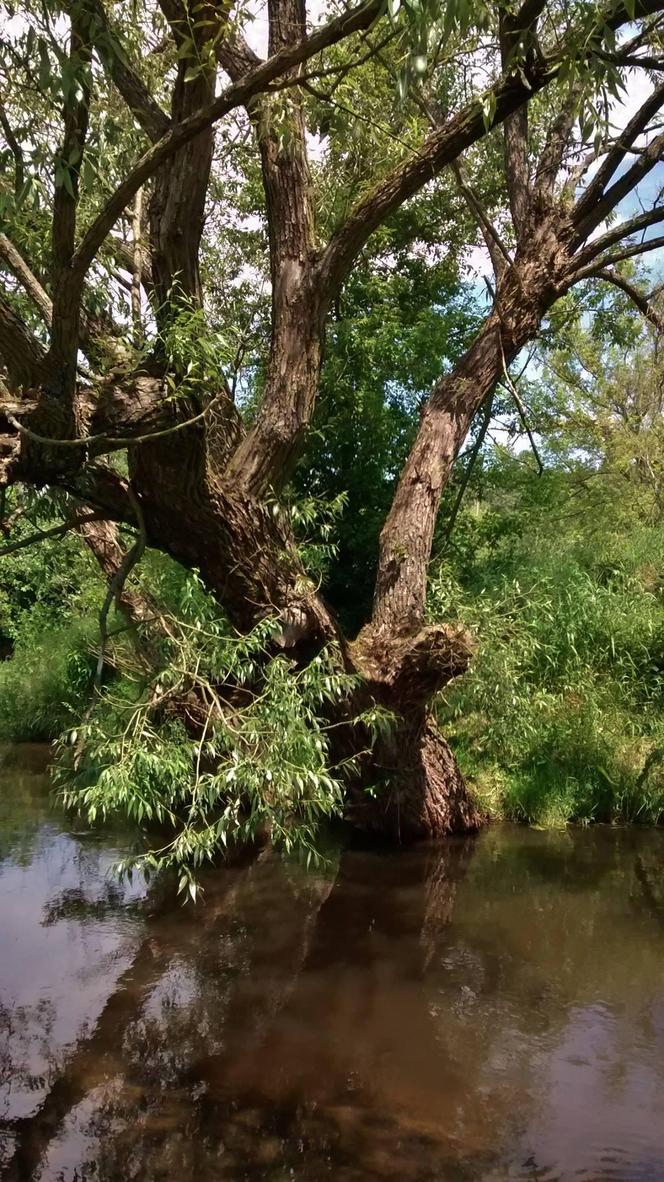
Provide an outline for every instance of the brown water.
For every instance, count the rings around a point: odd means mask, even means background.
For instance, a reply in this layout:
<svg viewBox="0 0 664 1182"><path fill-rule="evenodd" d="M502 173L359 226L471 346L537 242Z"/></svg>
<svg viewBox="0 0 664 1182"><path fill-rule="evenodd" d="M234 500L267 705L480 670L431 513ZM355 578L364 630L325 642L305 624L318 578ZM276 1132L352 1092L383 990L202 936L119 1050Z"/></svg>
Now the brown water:
<svg viewBox="0 0 664 1182"><path fill-rule="evenodd" d="M203 905L181 908L140 885L119 888L109 873L123 842L76 832L49 806L40 752L27 749L0 769L0 1174L8 1179L206 1182L214 1180L488 1180L664 1180L664 832L602 829L542 833L505 826L487 831L478 840L395 854L344 852L326 874L308 874L267 857L252 866L210 874Z"/></svg>

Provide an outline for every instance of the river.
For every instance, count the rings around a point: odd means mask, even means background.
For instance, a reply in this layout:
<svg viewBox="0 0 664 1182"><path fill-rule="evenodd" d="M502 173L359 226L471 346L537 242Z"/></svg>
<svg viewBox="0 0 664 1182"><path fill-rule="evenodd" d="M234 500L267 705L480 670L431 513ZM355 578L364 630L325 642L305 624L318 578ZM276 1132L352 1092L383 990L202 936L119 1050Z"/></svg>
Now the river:
<svg viewBox="0 0 664 1182"><path fill-rule="evenodd" d="M120 887L112 875L113 862L126 850L126 837L87 833L51 805L42 749L26 747L0 753L0 1175L12 1182L269 1180L273 1182L447 1182L529 1180L657 1182L664 1172L664 831L598 828L543 832L510 826L491 827L477 839L394 853L345 850L313 873L265 854L254 864L208 873L202 903L184 906L140 881Z"/></svg>

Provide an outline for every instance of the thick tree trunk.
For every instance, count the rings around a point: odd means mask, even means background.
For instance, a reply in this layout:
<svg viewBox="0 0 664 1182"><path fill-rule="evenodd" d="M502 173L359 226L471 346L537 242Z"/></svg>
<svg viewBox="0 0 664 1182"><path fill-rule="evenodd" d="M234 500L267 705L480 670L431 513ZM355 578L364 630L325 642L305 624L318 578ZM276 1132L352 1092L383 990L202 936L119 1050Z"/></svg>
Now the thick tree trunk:
<svg viewBox="0 0 664 1182"><path fill-rule="evenodd" d="M358 827L393 840L406 842L477 830L483 818L465 785L452 752L438 728L430 705L437 691L467 668L474 646L472 638L462 629L439 624L422 628L413 635L399 636L381 629L372 632L366 628L350 646L350 656L362 677L363 694L372 702L391 711L392 725L386 734L380 736L350 795L349 816Z"/></svg>
<svg viewBox="0 0 664 1182"><path fill-rule="evenodd" d="M387 791L357 807L364 826L409 840L475 829L483 818L464 785L458 767L430 712L433 697L448 681L466 668L470 655L469 638L446 627L424 628L427 576L439 506L456 457L478 409L492 392L517 354L537 332L545 312L555 296L565 239L560 226L544 219L533 225L523 252L501 278L491 315L453 372L439 380L423 410L417 437L401 476L390 511L382 531L372 617L352 647L378 701L394 711L396 722L392 737L379 745L375 767L388 781Z"/></svg>
<svg viewBox="0 0 664 1182"><path fill-rule="evenodd" d="M464 782L453 754L430 712L425 708L400 720L389 738L379 740L374 749L368 774L374 778L372 784L352 790L347 815L354 825L369 833L401 843L432 839L450 834L474 832L482 825L484 817Z"/></svg>

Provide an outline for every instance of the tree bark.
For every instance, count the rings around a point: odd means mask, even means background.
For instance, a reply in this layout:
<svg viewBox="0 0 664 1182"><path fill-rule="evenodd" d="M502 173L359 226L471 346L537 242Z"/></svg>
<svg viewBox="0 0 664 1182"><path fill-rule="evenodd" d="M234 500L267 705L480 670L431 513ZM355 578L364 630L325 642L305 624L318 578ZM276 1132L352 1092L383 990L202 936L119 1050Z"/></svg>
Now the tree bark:
<svg viewBox="0 0 664 1182"><path fill-rule="evenodd" d="M393 711L397 719L391 737L377 746L374 770L388 780L387 790L357 807L358 818L365 827L410 840L475 829L483 818L464 786L458 767L431 714L431 702L436 692L466 668L473 648L467 635L444 626L424 627L428 569L441 497L475 413L492 393L518 352L536 335L545 312L559 293L567 261L568 224L552 216L536 221L531 207L531 220L513 265L502 274L491 314L454 371L440 379L423 411L417 436L401 476L381 537L372 617L351 647L376 699Z"/></svg>
<svg viewBox="0 0 664 1182"><path fill-rule="evenodd" d="M486 819L467 788L452 752L429 709L423 706L418 712L401 717L389 738L379 740L374 749L371 764L372 784L354 788L349 797L348 818L356 827L381 838L401 843L434 839L451 834L471 833L479 829Z"/></svg>

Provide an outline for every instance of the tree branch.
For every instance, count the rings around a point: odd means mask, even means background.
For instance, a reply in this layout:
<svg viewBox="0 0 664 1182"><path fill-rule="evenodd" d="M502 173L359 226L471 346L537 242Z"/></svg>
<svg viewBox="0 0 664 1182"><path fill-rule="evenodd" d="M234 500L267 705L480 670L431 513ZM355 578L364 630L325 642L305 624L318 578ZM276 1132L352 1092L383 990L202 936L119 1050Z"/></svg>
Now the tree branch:
<svg viewBox="0 0 664 1182"><path fill-rule="evenodd" d="M209 124L198 135L181 146L177 153L161 165L155 176L153 191L149 204L149 228L153 278L156 294L157 321L162 323L168 318L176 291L201 306L202 294L199 266L200 244L204 226L205 199L208 189L214 142L214 126ZM221 33L226 16L224 8L205 10L204 24L192 20L179 0L159 0L159 4L172 32L177 50L176 74L171 96L171 125L175 126L209 105L214 96L216 64L205 56L206 42Z"/></svg>
<svg viewBox="0 0 664 1182"><path fill-rule="evenodd" d="M156 142L170 129L171 121L154 98L135 67L130 63L127 51L117 30L112 26L102 0L85 0L80 7L81 25L94 48L107 74L111 79L138 123L151 141ZM73 12L73 6L70 2L68 11Z"/></svg>
<svg viewBox="0 0 664 1182"><path fill-rule="evenodd" d="M143 335L141 308L142 248L141 244L142 230L142 198L143 190L139 189L136 195L132 217L133 251L133 266L130 290L132 322L134 338L134 344L139 348Z"/></svg>
<svg viewBox="0 0 664 1182"><path fill-rule="evenodd" d="M569 93L557 117L551 125L537 165L535 177L535 199L538 204L549 201L553 198L556 180L562 167L565 150L568 144L576 116L581 89L580 83L570 87Z"/></svg>
<svg viewBox="0 0 664 1182"><path fill-rule="evenodd" d="M588 238L593 229L602 222L615 207L651 170L660 159L664 151L664 135L657 136L642 152L639 159L607 190L607 184L621 163L634 142L643 131L654 114L658 112L664 103L664 82L649 97L629 123L608 154L589 185L579 199L573 212L573 220L576 227L574 243L578 245Z"/></svg>
<svg viewBox="0 0 664 1182"><path fill-rule="evenodd" d="M240 106L246 106L256 95L270 90L270 85L295 66L357 31L368 28L381 14L383 0L365 0L365 2L327 23L295 46L288 46L259 65L238 82L229 86L209 104L174 127L146 152L119 186L84 235L72 261L72 272L78 282L82 282L96 254L110 230L134 197L137 190L178 150L207 127ZM285 82L293 86L297 80L293 78Z"/></svg>
<svg viewBox="0 0 664 1182"><path fill-rule="evenodd" d="M97 521L101 519L99 512L95 511L84 514L76 514L57 525L46 530L39 530L24 538L0 547L0 558L8 555L30 547L49 539L59 537L89 522Z"/></svg>
<svg viewBox="0 0 664 1182"><path fill-rule="evenodd" d="M640 256L645 253L664 247L664 236L660 236L627 246L623 249L611 252L594 260L590 265L579 269L571 268L569 272L570 281L575 283L592 276L597 272L598 268L607 267L634 257Z"/></svg>
<svg viewBox="0 0 664 1182"><path fill-rule="evenodd" d="M315 248L314 213L301 94L295 90L290 96L288 114L288 145L284 148L272 123L271 99L263 99L259 111L251 113L260 149L269 238L272 306L270 350L262 400L256 419L229 462L226 477L257 494L270 485L281 488L288 475L297 444L310 419L317 391L324 315L320 311L314 275ZM267 0L270 24L269 50L272 55L300 38L305 27L305 0ZM313 331L302 332L302 325L311 322Z"/></svg>
<svg viewBox="0 0 664 1182"><path fill-rule="evenodd" d="M46 325L51 327L53 307L51 299L18 250L4 233L0 233L0 258L4 260L10 270L35 305Z"/></svg>
<svg viewBox="0 0 664 1182"><path fill-rule="evenodd" d="M50 347L48 357L52 368L54 392L62 396L64 418L73 418L73 409L66 406L72 400L76 379L76 357L78 344L82 286L70 278L75 244L80 169L87 135L91 84L90 69L91 51L78 10L71 20L69 63L71 77L64 105L64 135L56 167L52 230L53 277L53 306Z"/></svg>
<svg viewBox="0 0 664 1182"><path fill-rule="evenodd" d="M626 279L615 272L604 269L600 269L593 273L595 277L609 283L623 291L641 312L644 317L654 326L658 333L664 333L664 318L652 307L647 296Z"/></svg>
<svg viewBox="0 0 664 1182"><path fill-rule="evenodd" d="M25 176L24 158L22 149L14 134L8 119L6 113L3 103L0 100L0 127L2 130L7 144L14 158L15 165L14 186L15 193L18 194L23 187Z"/></svg>
<svg viewBox="0 0 664 1182"><path fill-rule="evenodd" d="M355 258L373 232L385 219L464 151L488 132L480 99L475 99L430 134L412 157L394 168L367 196L360 200L343 224L336 230L321 258L319 269L321 281L333 294L347 274ZM576 52L571 34L562 44L556 53L547 58L539 55L526 61L520 70L500 79L493 89L495 108L492 127L501 124L522 105L543 89L556 77L561 66ZM662 0L637 0L636 13L628 12L623 1L601 12L597 18L596 27L598 32L608 27L615 30L636 17L646 16L662 8ZM531 0L523 9L524 17L538 15L543 6L542 0ZM584 51L589 56L593 49Z"/></svg>
<svg viewBox="0 0 664 1182"><path fill-rule="evenodd" d="M136 540L123 556L119 565L109 581L106 595L99 615L100 635L100 646L94 682L97 691L101 688L108 634L107 624L109 611L114 600L121 606L124 587L129 574L141 559L147 544L147 536L144 516L138 497L134 494L131 485L127 485L127 495L135 515L138 532Z"/></svg>
<svg viewBox="0 0 664 1182"><path fill-rule="evenodd" d="M497 284L507 268L512 266L512 259L506 247L476 194L465 177L458 162L453 162L452 169L459 189L471 214L478 224L491 259L495 278Z"/></svg>
<svg viewBox="0 0 664 1182"><path fill-rule="evenodd" d="M600 201L608 183L624 159L628 151L647 126L650 120L660 109L664 100L664 84L660 84L648 97L626 126L613 146L607 153L592 181L578 201L574 213L574 219L581 235L585 219L594 212L596 206Z"/></svg>
<svg viewBox="0 0 664 1182"><path fill-rule="evenodd" d="M476 439L471 449L458 493L449 518L446 524L440 548L445 549L452 535L473 470L487 434L491 419L494 398L493 391L486 400L484 410L484 416Z"/></svg>
<svg viewBox="0 0 664 1182"><path fill-rule="evenodd" d="M664 220L664 206L659 205L642 214L621 223L612 230L588 243L586 247L576 255L575 262L579 268L584 267L594 259L598 258L602 253L623 240Z"/></svg>
<svg viewBox="0 0 664 1182"><path fill-rule="evenodd" d="M510 394L516 406L521 423L527 435L532 452L538 467L538 473L541 477L544 471L544 466L535 441L534 435L528 421L526 410L516 385L511 378L506 367L500 383Z"/></svg>
<svg viewBox="0 0 664 1182"><path fill-rule="evenodd" d="M107 355L115 363L121 363L126 360L127 354L118 338L121 334L111 319L103 314L92 315L83 307L80 314L82 323L81 346L84 352L90 357L99 353ZM47 326L51 326L53 314L53 305L51 299L18 250L5 234L0 233L0 255L34 304Z"/></svg>
<svg viewBox="0 0 664 1182"><path fill-rule="evenodd" d="M469 147L488 133L480 100L475 99L443 125L432 132L410 158L395 168L365 197L354 208L346 220L335 232L321 258L319 268L322 282L329 285L331 293L336 290L347 274L355 258L373 232L384 220ZM499 125L515 110L556 76L560 62L535 65L528 76L528 84L518 75L502 79L495 88L496 104L493 125Z"/></svg>
<svg viewBox="0 0 664 1182"><path fill-rule="evenodd" d="M530 174L528 152L528 108L525 102L504 120L504 140L505 174L510 206L517 244L526 233L531 201ZM499 38L502 68L504 75L513 70L515 52L524 33L502 8L499 17ZM538 4L532 3L536 13L535 20L539 14Z"/></svg>

